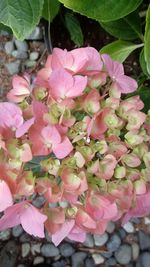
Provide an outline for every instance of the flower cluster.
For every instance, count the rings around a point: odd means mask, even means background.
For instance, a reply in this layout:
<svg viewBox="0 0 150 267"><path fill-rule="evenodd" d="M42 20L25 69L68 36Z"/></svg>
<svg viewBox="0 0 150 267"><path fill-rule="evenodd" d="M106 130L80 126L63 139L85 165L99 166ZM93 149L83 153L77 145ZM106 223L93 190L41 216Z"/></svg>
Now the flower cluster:
<svg viewBox="0 0 150 267"><path fill-rule="evenodd" d="M0 102L0 211L2 215L0 221L0 231L21 224L26 232L34 236L43 237L45 228L56 246L66 237L76 241L84 241L87 233L103 234L109 221L115 221L122 218L124 224L132 217L147 215L150 211L150 188L149 184L150 158L149 142L150 138L150 113L147 115L142 112L144 105L139 96L125 97L123 101L120 95L134 92L137 87L136 81L124 74L123 64L112 60L107 54L100 55L92 46L69 51L56 48L48 58L44 68L38 72L36 77L32 82L27 74L23 77L17 76L13 77L13 87L7 95L9 102ZM33 205L33 197L41 195L45 202L39 209ZM39 162L38 171L36 162Z"/></svg>

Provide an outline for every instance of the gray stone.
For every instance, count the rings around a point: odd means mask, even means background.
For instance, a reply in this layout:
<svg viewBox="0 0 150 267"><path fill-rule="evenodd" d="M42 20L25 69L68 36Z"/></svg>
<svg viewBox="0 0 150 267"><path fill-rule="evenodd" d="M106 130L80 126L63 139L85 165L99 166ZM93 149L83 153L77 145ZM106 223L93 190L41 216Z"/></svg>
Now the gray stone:
<svg viewBox="0 0 150 267"><path fill-rule="evenodd" d="M29 234L25 233L23 233L20 237L19 239L21 243L26 242L30 242L31 240L31 236Z"/></svg>
<svg viewBox="0 0 150 267"><path fill-rule="evenodd" d="M101 252L101 255L108 259L109 258L111 257L113 253L110 251L104 251L106 252Z"/></svg>
<svg viewBox="0 0 150 267"><path fill-rule="evenodd" d="M47 241L47 242L51 243L52 241L52 237L47 233L49 232L45 231L45 237Z"/></svg>
<svg viewBox="0 0 150 267"><path fill-rule="evenodd" d="M36 265L44 262L44 257L40 256L38 256L34 258L33 265Z"/></svg>
<svg viewBox="0 0 150 267"><path fill-rule="evenodd" d="M106 231L110 234L114 232L115 228L115 223L110 221L107 226L107 227Z"/></svg>
<svg viewBox="0 0 150 267"><path fill-rule="evenodd" d="M69 204L68 205L68 201L60 201L59 204L59 206L63 208L67 208Z"/></svg>
<svg viewBox="0 0 150 267"><path fill-rule="evenodd" d="M12 231L12 235L15 237L19 237L23 232L23 229L21 225L16 225L18 226L13 227Z"/></svg>
<svg viewBox="0 0 150 267"><path fill-rule="evenodd" d="M29 59L32 61L36 61L39 57L39 52L34 51L36 52L31 52L30 55Z"/></svg>
<svg viewBox="0 0 150 267"><path fill-rule="evenodd" d="M36 254L40 254L40 251L42 243L34 243L36 244L31 244L31 252L34 257Z"/></svg>
<svg viewBox="0 0 150 267"><path fill-rule="evenodd" d="M61 244L59 250L60 248L60 252L62 256L66 257L70 257L75 251L73 247L69 244L66 243L62 243L64 244Z"/></svg>
<svg viewBox="0 0 150 267"><path fill-rule="evenodd" d="M104 263L105 259L104 258L101 254L95 253L91 255L93 256L92 257L94 261L94 262L96 265Z"/></svg>
<svg viewBox="0 0 150 267"><path fill-rule="evenodd" d="M71 258L72 264L71 266L74 267L83 267L84 265L84 261L87 255L85 252L75 252L77 253L73 254Z"/></svg>
<svg viewBox="0 0 150 267"><path fill-rule="evenodd" d="M109 267L110 266L116 266L117 264L116 259L113 257L112 257L106 261L106 265Z"/></svg>
<svg viewBox="0 0 150 267"><path fill-rule="evenodd" d="M139 224L140 223L140 219L135 217L136 218L132 218L129 220L135 224Z"/></svg>
<svg viewBox="0 0 150 267"><path fill-rule="evenodd" d="M19 50L15 50L12 52L12 56L18 59L27 59L28 58L28 54L24 51Z"/></svg>
<svg viewBox="0 0 150 267"><path fill-rule="evenodd" d="M138 264L139 264L139 267L150 267L150 252L143 252L140 256Z"/></svg>
<svg viewBox="0 0 150 267"><path fill-rule="evenodd" d="M18 74L20 70L20 66L21 64L20 60L16 60L16 61L9 63L5 64L5 66L8 71L10 75Z"/></svg>
<svg viewBox="0 0 150 267"><path fill-rule="evenodd" d="M43 37L42 31L40 27L37 26L32 32L26 39L27 40L41 40Z"/></svg>
<svg viewBox="0 0 150 267"><path fill-rule="evenodd" d="M28 45L26 41L15 40L15 43L17 50L25 52L29 51L28 50Z"/></svg>
<svg viewBox="0 0 150 267"><path fill-rule="evenodd" d="M32 203L35 207L40 208L43 206L46 200L45 199L43 196L38 196L34 199L33 199Z"/></svg>
<svg viewBox="0 0 150 267"><path fill-rule="evenodd" d="M19 252L19 248L17 244L15 243L17 242L11 241L7 241L9 242L5 245L3 247L1 251L0 258L0 267L15 267L17 259Z"/></svg>
<svg viewBox="0 0 150 267"><path fill-rule="evenodd" d="M109 234L105 233L101 235L94 234L94 241L96 246L103 246L108 240L108 235Z"/></svg>
<svg viewBox="0 0 150 267"><path fill-rule="evenodd" d="M6 42L4 47L6 54L11 55L12 51L13 53L14 47L14 42L13 41L10 41Z"/></svg>
<svg viewBox="0 0 150 267"><path fill-rule="evenodd" d="M121 227L118 231L119 234L122 240L124 240L127 234L125 230L122 228Z"/></svg>
<svg viewBox="0 0 150 267"><path fill-rule="evenodd" d="M129 222L123 225L123 229L128 233L134 233L135 230L134 227L133 223Z"/></svg>
<svg viewBox="0 0 150 267"><path fill-rule="evenodd" d="M5 241L10 239L11 234L11 230L9 229L5 230L0 232L0 240Z"/></svg>
<svg viewBox="0 0 150 267"><path fill-rule="evenodd" d="M30 244L28 243L23 243L21 248L22 252L22 257L24 258L28 256L30 252Z"/></svg>
<svg viewBox="0 0 150 267"><path fill-rule="evenodd" d="M25 64L26 68L30 68L35 66L36 62L37 61L32 61L34 60L30 61L32 60L26 60Z"/></svg>
<svg viewBox="0 0 150 267"><path fill-rule="evenodd" d="M150 248L150 238L147 234L140 230L138 233L139 243L141 251L142 250L144 250Z"/></svg>
<svg viewBox="0 0 150 267"><path fill-rule="evenodd" d="M131 248L132 246L132 257L133 261L136 261L138 259L139 255L139 250L140 252L139 245L136 243L132 243Z"/></svg>
<svg viewBox="0 0 150 267"><path fill-rule="evenodd" d="M122 245L121 245L117 251L115 253L115 257L118 263L124 265L129 264L132 258L132 251L130 246L126 244Z"/></svg>
<svg viewBox="0 0 150 267"><path fill-rule="evenodd" d="M43 244L43 246L41 248L41 252L42 256L47 257L54 257L59 255L59 249L52 244L46 243L48 244Z"/></svg>
<svg viewBox="0 0 150 267"><path fill-rule="evenodd" d="M92 258L88 258L85 260L85 264L84 267L95 267L95 264Z"/></svg>
<svg viewBox="0 0 150 267"><path fill-rule="evenodd" d="M133 267L135 266L131 263L130 263L126 265L124 266L126 267Z"/></svg>
<svg viewBox="0 0 150 267"><path fill-rule="evenodd" d="M110 239L106 246L107 246L108 251L109 251L113 252L117 250L121 244L121 240L119 236L117 234L113 234Z"/></svg>
<svg viewBox="0 0 150 267"><path fill-rule="evenodd" d="M67 265L66 259L65 261L63 258L63 260L55 262L52 264L52 267L66 267Z"/></svg>
<svg viewBox="0 0 150 267"><path fill-rule="evenodd" d="M91 234L87 234L86 236L86 240L84 241L83 245L90 248L94 247L94 240L92 235Z"/></svg>

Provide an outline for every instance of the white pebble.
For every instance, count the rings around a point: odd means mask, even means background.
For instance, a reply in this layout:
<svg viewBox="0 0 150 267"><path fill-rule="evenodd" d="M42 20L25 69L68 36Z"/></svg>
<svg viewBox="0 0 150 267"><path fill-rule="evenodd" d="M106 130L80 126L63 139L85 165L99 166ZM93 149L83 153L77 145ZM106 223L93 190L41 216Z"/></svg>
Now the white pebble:
<svg viewBox="0 0 150 267"><path fill-rule="evenodd" d="M104 258L99 254L96 253L92 255L92 257L96 265L99 264L105 263L104 262Z"/></svg>
<svg viewBox="0 0 150 267"><path fill-rule="evenodd" d="M44 258L40 256L38 256L34 258L33 265L36 265L44 262Z"/></svg>
<svg viewBox="0 0 150 267"><path fill-rule="evenodd" d="M30 252L30 244L28 243L23 243L22 246L22 256L23 258L27 257Z"/></svg>
<svg viewBox="0 0 150 267"><path fill-rule="evenodd" d="M40 253L40 249L42 244L40 243L35 243L37 244L32 244L31 247L31 252L33 256L34 256L39 253Z"/></svg>
<svg viewBox="0 0 150 267"><path fill-rule="evenodd" d="M128 233L134 233L134 229L135 231L133 224L130 222L127 223L123 225L123 229Z"/></svg>
<svg viewBox="0 0 150 267"><path fill-rule="evenodd" d="M150 223L150 218L146 217L144 219L144 223L145 225L149 225Z"/></svg>

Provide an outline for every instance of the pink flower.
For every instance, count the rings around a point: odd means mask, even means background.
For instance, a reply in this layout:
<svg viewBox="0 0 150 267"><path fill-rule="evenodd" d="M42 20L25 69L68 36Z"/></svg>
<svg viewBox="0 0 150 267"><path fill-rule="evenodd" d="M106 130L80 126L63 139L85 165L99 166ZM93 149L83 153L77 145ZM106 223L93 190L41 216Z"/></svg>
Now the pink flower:
<svg viewBox="0 0 150 267"><path fill-rule="evenodd" d="M101 56L104 62L105 67L108 73L112 80L114 87L116 86L121 92L125 94L133 92L137 89L137 82L133 79L125 75L124 74L124 69L122 64L116 61L114 61L106 54L104 54Z"/></svg>
<svg viewBox="0 0 150 267"><path fill-rule="evenodd" d="M50 95L57 101L64 100L62 99L69 98L74 98L81 95L86 87L87 83L87 77L77 76L79 75L73 76L65 70L64 69L60 69L58 70L53 71L49 79L49 81Z"/></svg>
<svg viewBox="0 0 150 267"><path fill-rule="evenodd" d="M26 133L31 126L34 122L34 118L28 120L24 122L22 111L16 104L7 102L3 102L1 103L0 104L0 128L8 128L12 130L12 131L16 131L16 137L20 137L25 133Z"/></svg>
<svg viewBox="0 0 150 267"><path fill-rule="evenodd" d="M107 197L103 196L100 195L93 192L87 199L86 204L86 209L87 211L90 215L95 221L99 221L101 220L108 221L112 220L117 216L118 212L117 206L115 202L114 201L110 201Z"/></svg>
<svg viewBox="0 0 150 267"><path fill-rule="evenodd" d="M37 124L36 124L30 129L29 134L29 138L33 145L32 150L34 155L47 155L53 151L53 152L56 156L56 157L60 159L66 157L73 149L73 147L70 141L67 136L62 137L56 127L54 126L49 125L43 128L43 127Z"/></svg>
<svg viewBox="0 0 150 267"><path fill-rule="evenodd" d="M18 129L23 123L23 121L22 110L16 105L12 103L7 102L3 102L1 103L0 104L0 127L5 128L10 128L14 130Z"/></svg>
<svg viewBox="0 0 150 267"><path fill-rule="evenodd" d="M73 228L75 224L75 221L71 219L72 220L66 220L59 230L56 233L52 234L52 240L56 247L57 246L58 246L65 237L67 237Z"/></svg>
<svg viewBox="0 0 150 267"><path fill-rule="evenodd" d="M52 59L51 61L51 65L53 70L57 69L64 68L71 71L71 72L76 73L89 74L87 75L93 74L99 72L102 68L102 61L100 57L100 55L97 50L91 47L88 47L84 48L78 48L73 50L69 52L66 50L62 50L58 48L55 48L53 51Z"/></svg>
<svg viewBox="0 0 150 267"><path fill-rule="evenodd" d="M38 211L36 208L26 201L24 201L9 207L6 209L3 216L0 220L0 231L2 231L11 227L18 226L16 225L21 224L23 228L28 234L42 238L45 236L44 233L44 222L46 221L47 217Z"/></svg>
<svg viewBox="0 0 150 267"><path fill-rule="evenodd" d="M124 217L122 223L123 224L127 223L130 219L131 218L137 217L141 217L149 215L150 211L150 190L146 190L148 191L144 194L143 194L136 196L136 201L135 199L134 207L129 209L129 210Z"/></svg>
<svg viewBox="0 0 150 267"><path fill-rule="evenodd" d="M11 192L6 182L1 180L0 181L0 212L4 211L7 208L12 205L13 205L13 200Z"/></svg>
<svg viewBox="0 0 150 267"><path fill-rule="evenodd" d="M26 75L24 75L24 78L17 75L16 74L13 78L12 82L13 86L13 89L7 94L7 98L11 101L16 103L21 102L23 101L25 97L29 96L31 91L30 86L30 81L28 76Z"/></svg>

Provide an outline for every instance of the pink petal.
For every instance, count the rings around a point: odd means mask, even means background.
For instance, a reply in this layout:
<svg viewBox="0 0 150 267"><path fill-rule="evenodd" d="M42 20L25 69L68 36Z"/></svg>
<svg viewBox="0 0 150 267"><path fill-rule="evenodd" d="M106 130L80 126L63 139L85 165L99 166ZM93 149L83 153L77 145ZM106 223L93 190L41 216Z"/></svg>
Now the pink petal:
<svg viewBox="0 0 150 267"><path fill-rule="evenodd" d="M74 80L71 74L69 73L64 69L61 69L53 71L49 79L50 93L52 97L56 100L63 99L66 97L66 93L72 88L74 84Z"/></svg>
<svg viewBox="0 0 150 267"><path fill-rule="evenodd" d="M56 145L56 146L54 145L52 149L54 153L58 159L61 159L67 156L73 149L73 147L69 139L67 138L69 137L65 137L61 143Z"/></svg>
<svg viewBox="0 0 150 267"><path fill-rule="evenodd" d="M20 220L23 228L28 234L42 238L44 238L45 234L44 233L44 222L46 221L47 217L40 212L33 206L29 204L25 204L24 207L23 211L21 213Z"/></svg>
<svg viewBox="0 0 150 267"><path fill-rule="evenodd" d="M86 238L86 234L82 229L77 226L74 226L70 233L69 232L68 238L71 240L78 242L84 242Z"/></svg>
<svg viewBox="0 0 150 267"><path fill-rule="evenodd" d="M29 144L26 144L26 143L22 145L23 151L21 157L21 161L23 162L27 162L31 160L32 160L32 154Z"/></svg>
<svg viewBox="0 0 150 267"><path fill-rule="evenodd" d="M58 246L65 237L67 237L74 226L75 222L74 220L66 220L64 224L61 227L59 231L58 231L54 234L52 234L52 240L56 247L57 246Z"/></svg>
<svg viewBox="0 0 150 267"><path fill-rule="evenodd" d="M86 87L87 83L87 77L78 76L74 76L74 83L72 87L67 93L66 91L66 96L72 98L79 96L80 96Z"/></svg>
<svg viewBox="0 0 150 267"><path fill-rule="evenodd" d="M54 126L49 126L51 125L44 127L41 132L42 136L46 141L48 143L50 143L54 146L60 143L61 141L61 137L56 127Z"/></svg>
<svg viewBox="0 0 150 267"><path fill-rule="evenodd" d="M7 208L12 205L13 205L13 200L12 195L8 186L6 182L1 180L0 181L0 212L4 211Z"/></svg>
<svg viewBox="0 0 150 267"><path fill-rule="evenodd" d="M22 136L27 132L28 132L29 129L33 124L35 120L36 119L32 118L28 120L23 123L16 131L16 138L20 138Z"/></svg>
<svg viewBox="0 0 150 267"><path fill-rule="evenodd" d="M4 102L0 103L0 126L5 128L6 127L12 127L17 128L21 126L23 122L22 111L16 104L7 102Z"/></svg>
<svg viewBox="0 0 150 267"><path fill-rule="evenodd" d="M123 75L121 76L116 79L116 84L120 87L118 88L122 91L121 92L125 94L133 92L137 89L138 86L136 81L133 79L125 75Z"/></svg>
<svg viewBox="0 0 150 267"><path fill-rule="evenodd" d="M21 202L21 203L13 205L13 206L8 207L5 211L3 216L0 220L0 231L2 231L15 226L19 224L20 224L20 213L22 209L22 205L25 205L23 204L27 202Z"/></svg>
<svg viewBox="0 0 150 267"><path fill-rule="evenodd" d="M64 50L63 50L59 48L54 48L53 51L51 63L52 69L54 70L62 68L71 69L73 62L73 57L70 52L69 53L66 49Z"/></svg>
<svg viewBox="0 0 150 267"><path fill-rule="evenodd" d="M101 56L104 62L106 69L108 72L109 76L113 79L115 79L121 75L124 75L124 69L122 64L116 61L113 61L110 56L106 54L102 54Z"/></svg>

